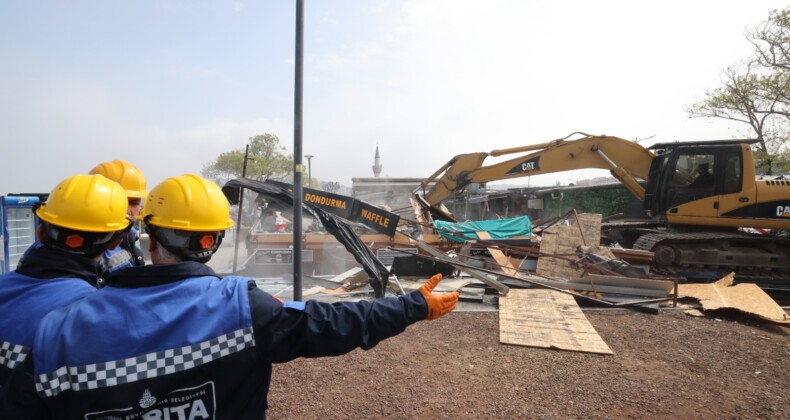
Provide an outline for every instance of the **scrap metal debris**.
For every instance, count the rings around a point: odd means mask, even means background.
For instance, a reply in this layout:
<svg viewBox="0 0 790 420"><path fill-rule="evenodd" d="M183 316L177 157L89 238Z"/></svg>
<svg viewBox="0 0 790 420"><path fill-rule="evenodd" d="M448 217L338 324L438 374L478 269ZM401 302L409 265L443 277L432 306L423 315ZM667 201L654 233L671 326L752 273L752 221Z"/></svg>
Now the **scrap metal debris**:
<svg viewBox="0 0 790 420"><path fill-rule="evenodd" d="M463 272L477 279L496 290L503 295L507 295L509 288L498 280L497 276L468 266L464 264L459 264L459 262L438 250L430 246L423 242L419 242L418 246L423 251L431 255L435 258L457 267Z"/></svg>
<svg viewBox="0 0 790 420"><path fill-rule="evenodd" d="M580 262L585 260L591 263L594 268L602 268L626 277L641 278L647 277L648 273L644 268L634 266L623 260L615 258L610 258L594 253L590 247L579 245L577 248L577 256L580 257Z"/></svg>
<svg viewBox="0 0 790 420"><path fill-rule="evenodd" d="M351 204L340 206L340 210L328 211L333 206L326 206L322 203L326 200L314 199L306 200L302 202L303 209L320 221L325 229L337 239L363 268L369 277L369 282L374 291L376 297L383 297L387 286L389 273L385 266L376 256L369 247L364 244L352 229L348 221L334 213L338 211L342 214L347 211L350 216L363 222L366 226L370 227L370 217L375 214L374 220L387 220L386 227L380 227L385 231L394 231L398 216L359 201L352 198L315 190L308 190L307 194L311 194L315 196L324 195L331 196L328 201L348 200ZM257 181L244 178L239 178L228 181L222 189L231 204L237 204L241 196L241 190L245 188L265 196L267 200L274 201L286 206L293 206L294 202L292 189L286 184L269 180L265 181Z"/></svg>

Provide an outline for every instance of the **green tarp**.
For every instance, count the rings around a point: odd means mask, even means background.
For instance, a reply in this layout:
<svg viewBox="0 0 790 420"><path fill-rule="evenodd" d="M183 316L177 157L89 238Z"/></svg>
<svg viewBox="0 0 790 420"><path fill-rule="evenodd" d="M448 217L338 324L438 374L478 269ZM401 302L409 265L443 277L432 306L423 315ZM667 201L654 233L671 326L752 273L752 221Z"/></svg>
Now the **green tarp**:
<svg viewBox="0 0 790 420"><path fill-rule="evenodd" d="M492 239L504 239L521 235L529 235L531 232L531 220L526 216L516 218L461 222L455 223L443 221L435 221L434 225L440 235L452 240L459 242L463 242L469 239L479 239L475 232L484 231L489 233Z"/></svg>

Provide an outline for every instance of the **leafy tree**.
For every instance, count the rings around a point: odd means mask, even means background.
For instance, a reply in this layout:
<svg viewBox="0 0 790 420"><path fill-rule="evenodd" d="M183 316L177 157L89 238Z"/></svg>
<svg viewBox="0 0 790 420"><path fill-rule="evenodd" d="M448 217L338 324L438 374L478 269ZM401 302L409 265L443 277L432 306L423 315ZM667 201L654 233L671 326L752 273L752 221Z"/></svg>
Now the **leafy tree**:
<svg viewBox="0 0 790 420"><path fill-rule="evenodd" d="M687 107L690 118L719 118L743 123L749 129L743 135L759 139L757 157L763 170L768 174L789 169L788 142L790 138L790 8L784 10L771 12L766 22L746 32L746 38L755 47L755 56L739 64L727 67L722 73L722 86L707 92L705 99Z"/></svg>
<svg viewBox="0 0 790 420"><path fill-rule="evenodd" d="M289 179L293 166L293 158L279 142L279 138L275 135L268 133L249 138L249 152L247 164L246 177L255 180L278 179ZM215 161L205 164L201 172L205 178L219 179L236 178L242 176L245 153L244 148L220 154Z"/></svg>

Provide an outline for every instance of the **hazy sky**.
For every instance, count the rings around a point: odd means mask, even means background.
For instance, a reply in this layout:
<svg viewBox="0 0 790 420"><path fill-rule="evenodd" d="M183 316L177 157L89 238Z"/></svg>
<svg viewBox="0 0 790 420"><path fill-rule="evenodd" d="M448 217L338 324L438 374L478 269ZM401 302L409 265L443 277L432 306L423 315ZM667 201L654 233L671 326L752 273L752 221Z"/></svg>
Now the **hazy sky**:
<svg viewBox="0 0 790 420"><path fill-rule="evenodd" d="M629 139L654 137L641 143L741 137L738 125L708 120L689 120L683 108L719 85L721 70L752 53L743 31L764 21L771 10L785 7L787 2L768 0L665 0L660 2L597 0L535 1L521 0L305 0L304 154L312 154L312 173L318 178L351 186L351 178L372 176L373 155L378 144L385 176L427 177L454 155L544 142L577 131L618 136ZM244 147L248 138L266 132L277 135L289 151L293 150L294 1L199 1L5 0L0 3L0 192L48 192L59 180L111 159L126 159L142 169L151 187L169 176L198 171L221 152ZM575 177L573 173L532 181L544 184Z"/></svg>

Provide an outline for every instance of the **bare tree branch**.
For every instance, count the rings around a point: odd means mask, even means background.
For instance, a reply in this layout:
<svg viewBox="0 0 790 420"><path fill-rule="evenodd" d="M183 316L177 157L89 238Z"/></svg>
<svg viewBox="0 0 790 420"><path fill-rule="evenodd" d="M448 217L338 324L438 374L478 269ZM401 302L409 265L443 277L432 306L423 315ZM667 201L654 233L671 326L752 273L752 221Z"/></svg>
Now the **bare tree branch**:
<svg viewBox="0 0 790 420"><path fill-rule="evenodd" d="M754 46L758 62L764 67L769 68L778 68L786 70L790 70L790 9L786 9L781 11L775 10L770 14L768 20L757 27L747 32L746 36L748 41Z"/></svg>
<svg viewBox="0 0 790 420"><path fill-rule="evenodd" d="M746 60L740 64L728 67L722 71L721 86L707 92L703 100L686 107L689 118L718 118L742 123L750 129L759 141L758 147L766 172L770 174L775 163L782 162L776 169L782 169L789 162L787 146L790 139L790 8L784 10L771 12L767 20L746 33L746 38L755 48L755 57Z"/></svg>

